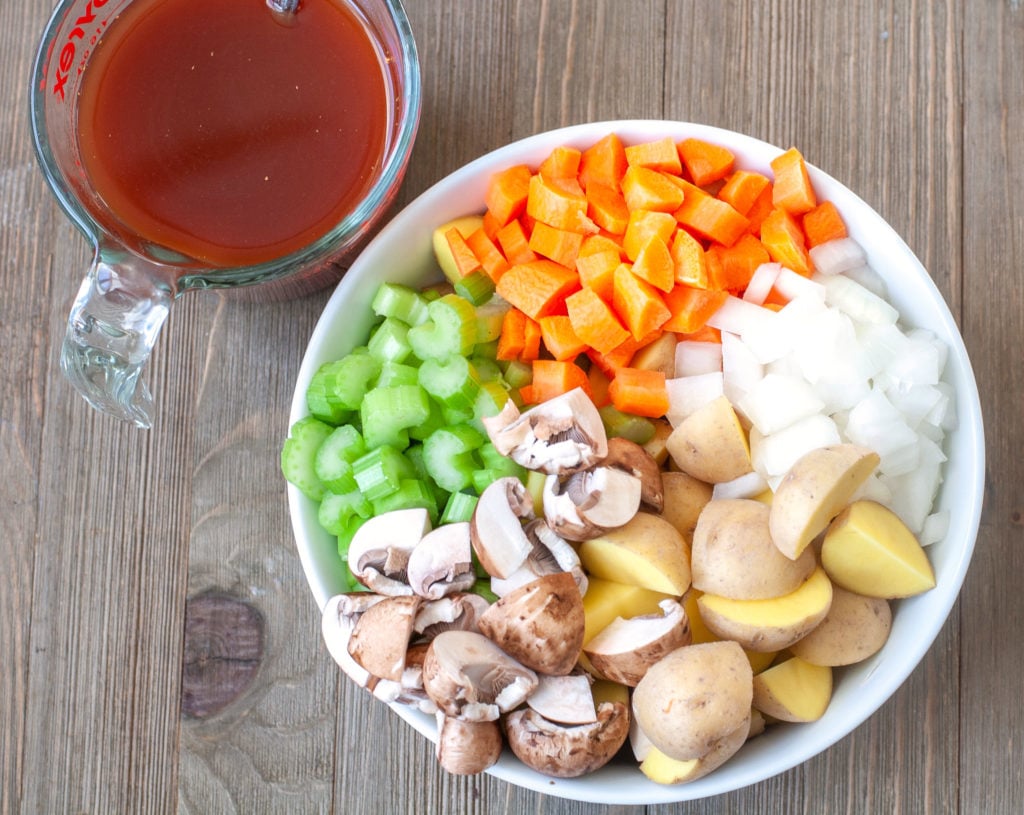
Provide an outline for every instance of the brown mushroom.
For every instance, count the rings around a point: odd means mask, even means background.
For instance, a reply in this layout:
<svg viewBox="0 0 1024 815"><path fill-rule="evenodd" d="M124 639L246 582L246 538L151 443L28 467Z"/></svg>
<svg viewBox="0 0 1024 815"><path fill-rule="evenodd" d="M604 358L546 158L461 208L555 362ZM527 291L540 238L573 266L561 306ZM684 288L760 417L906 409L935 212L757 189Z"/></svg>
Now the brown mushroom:
<svg viewBox="0 0 1024 815"><path fill-rule="evenodd" d="M407 580L407 568L410 554L431 527L428 512L420 507L386 512L369 519L356 532L349 546L347 558L349 567L357 579L373 592L395 596L413 594Z"/></svg>
<svg viewBox="0 0 1024 815"><path fill-rule="evenodd" d="M328 600L322 612L321 625L322 635L329 653L342 670L360 687L371 687L375 680L368 671L355 661L349 651L349 646L353 629L359 616L372 606L384 600L386 596L363 592L334 595Z"/></svg>
<svg viewBox="0 0 1024 815"><path fill-rule="evenodd" d="M608 441L608 453L600 464L622 470L640 479L641 485L641 503L655 513L661 513L664 507L664 495L661 470L657 461L644 447L628 439L621 437L610 437Z"/></svg>
<svg viewBox="0 0 1024 815"><path fill-rule="evenodd" d="M470 589L476 580L471 554L470 525L467 521L442 525L425 534L409 555L407 567L407 581L415 594L430 600L435 600L447 594Z"/></svg>
<svg viewBox="0 0 1024 815"><path fill-rule="evenodd" d="M441 632L447 630L460 630L477 631L477 621L490 604L486 599L477 594L458 592L435 600L423 602L414 620L414 632L427 640L431 639Z"/></svg>
<svg viewBox="0 0 1024 815"><path fill-rule="evenodd" d="M577 472L562 480L555 476L548 476L544 483L543 496L544 513L550 527L558 535L569 540L578 541L591 540L609 530L623 525L633 518L641 504L642 481L626 471L612 467L597 466L590 469Z"/></svg>
<svg viewBox="0 0 1024 815"><path fill-rule="evenodd" d="M574 547L551 530L544 518L538 518L531 521L525 526L524 531L532 546L531 552L522 565L506 578L492 577L490 583L492 592L500 598L517 588L543 576L566 571L571 573L582 595L586 594L587 579L577 552Z"/></svg>
<svg viewBox="0 0 1024 815"><path fill-rule="evenodd" d="M373 676L396 681L401 681L416 613L423 599L416 596L389 596L370 607L359 617L354 626L348 648L353 659Z"/></svg>
<svg viewBox="0 0 1024 815"><path fill-rule="evenodd" d="M503 739L497 721L467 721L445 715L439 711L436 715L438 723L438 736L436 754L441 766L450 773L458 775L470 775L482 772L495 764L500 757L503 746Z"/></svg>
<svg viewBox="0 0 1024 815"><path fill-rule="evenodd" d="M533 548L522 527L522 521L534 518L532 499L519 479L510 476L498 479L486 487L479 497L470 522L470 531L472 547L484 569L493 577L507 578L524 563Z"/></svg>
<svg viewBox="0 0 1024 815"><path fill-rule="evenodd" d="M527 698L527 705L547 720L562 724L585 724L595 722L597 717L590 677L583 672L561 676L539 675L539 683L537 689Z"/></svg>
<svg viewBox="0 0 1024 815"><path fill-rule="evenodd" d="M666 599L659 603L663 613L643 615L626 619L618 617L589 641L584 650L593 667L605 678L632 687L636 686L650 667L671 651L690 643L692 637L688 619L682 606L674 600Z"/></svg>

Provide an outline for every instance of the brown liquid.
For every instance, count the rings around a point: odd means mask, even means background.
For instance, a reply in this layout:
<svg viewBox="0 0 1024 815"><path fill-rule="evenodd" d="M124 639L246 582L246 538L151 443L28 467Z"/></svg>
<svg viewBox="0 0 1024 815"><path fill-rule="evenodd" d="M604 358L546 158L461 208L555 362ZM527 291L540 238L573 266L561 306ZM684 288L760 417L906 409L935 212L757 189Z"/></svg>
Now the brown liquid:
<svg viewBox="0 0 1024 815"><path fill-rule="evenodd" d="M379 172L388 121L388 92L381 62L362 23L338 0L305 0L289 25L284 23L260 0L153 0L135 3L110 23L85 71L79 99L79 136L83 165L110 212L131 234L215 266L239 266L268 261L304 247L328 231L353 209Z"/></svg>

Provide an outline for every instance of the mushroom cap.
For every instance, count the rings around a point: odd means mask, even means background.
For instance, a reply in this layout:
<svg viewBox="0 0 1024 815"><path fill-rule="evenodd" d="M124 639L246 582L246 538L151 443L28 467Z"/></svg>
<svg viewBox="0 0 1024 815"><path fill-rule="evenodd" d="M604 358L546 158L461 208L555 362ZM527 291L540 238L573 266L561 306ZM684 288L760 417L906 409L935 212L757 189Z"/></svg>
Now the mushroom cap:
<svg viewBox="0 0 1024 815"><path fill-rule="evenodd" d="M354 660L373 676L400 682L404 669L415 617L422 600L419 596L390 596L367 609L356 621L348 647L349 652Z"/></svg>
<svg viewBox="0 0 1024 815"><path fill-rule="evenodd" d="M605 765L616 754L627 738L629 729L629 711L621 702L603 702L597 707L597 721L588 724L565 726L548 721L531 708L515 711L506 717L506 736L513 753L526 765L543 774L560 778L577 777L596 770Z"/></svg>
<svg viewBox="0 0 1024 815"><path fill-rule="evenodd" d="M406 571L411 552L432 527L426 508L411 508L386 512L371 518L361 525L353 537L348 550L347 559L351 571L360 582L376 593L391 595L409 595L413 593L407 581Z"/></svg>
<svg viewBox="0 0 1024 815"><path fill-rule="evenodd" d="M471 553L470 526L469 522L457 522L442 525L425 534L410 553L407 566L407 580L414 593L429 600L435 600L452 592L469 590L476 580Z"/></svg>
<svg viewBox="0 0 1024 815"><path fill-rule="evenodd" d="M500 756L504 743L498 723L494 721L470 722L446 716L440 710L437 714L438 728L438 736L436 754L441 766L450 773L458 775L470 775L482 772L495 764Z"/></svg>
<svg viewBox="0 0 1024 815"><path fill-rule="evenodd" d="M681 605L673 599L666 599L659 603L663 613L643 615L626 619L618 617L589 641L584 650L592 665L603 677L634 688L650 667L670 652L691 642L692 636L687 616Z"/></svg>
<svg viewBox="0 0 1024 815"><path fill-rule="evenodd" d="M628 439L621 437L609 437L608 442L608 453L600 463L604 466L613 467L631 474L641 480L641 502L653 512L660 513L664 507L664 493L661 468L653 456L642 446Z"/></svg>
<svg viewBox="0 0 1024 815"><path fill-rule="evenodd" d="M442 631L451 629L477 631L477 621L490 604L486 599L475 593L457 592L437 599L424 602L417 613L414 623L415 633L429 640Z"/></svg>
<svg viewBox="0 0 1024 815"><path fill-rule="evenodd" d="M583 642L585 620L581 594L571 573L562 572L542 577L516 589L492 604L479 620L480 631L495 642L499 647L526 666L541 673L556 675L567 675L577 663Z"/></svg>
<svg viewBox="0 0 1024 815"><path fill-rule="evenodd" d="M543 506L548 525L558 535L569 540L582 541L598 537L608 530L628 523L641 507L642 481L628 472L612 467L596 466L572 474L563 480L551 475L545 481L543 491Z"/></svg>
<svg viewBox="0 0 1024 815"><path fill-rule="evenodd" d="M450 630L439 634L432 640L425 656L423 668L423 682L426 693L446 715L469 721L496 720L502 712L507 712L522 703L537 688L538 678L535 673L512 658L487 637L477 632Z"/></svg>
<svg viewBox="0 0 1024 815"><path fill-rule="evenodd" d="M385 596L362 592L335 595L330 598L323 609L321 621L321 632L329 653L342 670L360 687L368 687L375 681L369 672L353 659L349 651L352 632L358 617L370 607L383 600Z"/></svg>
<svg viewBox="0 0 1024 815"><path fill-rule="evenodd" d="M595 722L597 717L590 677L583 672L563 676L539 675L539 683L537 688L527 699L528 706L549 721L564 724L583 724Z"/></svg>
<svg viewBox="0 0 1024 815"><path fill-rule="evenodd" d="M523 585L546 575L566 571L571 573L580 591L581 595L585 594L588 582L575 548L551 530L544 518L538 518L531 521L525 526L524 531L532 545L532 550L522 565L506 578L491 577L491 591L498 597L502 597Z"/></svg>
<svg viewBox="0 0 1024 815"><path fill-rule="evenodd" d="M516 477L508 476L496 480L486 487L479 497L470 522L470 534L472 546L482 566L492 577L507 578L523 564L533 548L522 527L522 520L530 520L534 516L532 500L522 482Z"/></svg>

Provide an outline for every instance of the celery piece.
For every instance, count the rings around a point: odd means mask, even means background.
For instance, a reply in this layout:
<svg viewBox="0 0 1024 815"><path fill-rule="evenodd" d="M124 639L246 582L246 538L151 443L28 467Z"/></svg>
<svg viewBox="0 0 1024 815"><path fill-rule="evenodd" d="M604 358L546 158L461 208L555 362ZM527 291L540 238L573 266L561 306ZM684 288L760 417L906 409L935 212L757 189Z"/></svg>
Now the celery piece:
<svg viewBox="0 0 1024 815"><path fill-rule="evenodd" d="M455 292L475 306L479 306L491 299L495 292L495 283L483 270L477 270L459 279L454 285Z"/></svg>
<svg viewBox="0 0 1024 815"><path fill-rule="evenodd" d="M428 317L427 300L421 293L406 285L385 282L379 287L372 302L372 309L378 316L397 318L409 326L419 325L427 321Z"/></svg>
<svg viewBox="0 0 1024 815"><path fill-rule="evenodd" d="M365 394L360 410L363 435L368 448L388 445L401 450L409 445L408 428L417 427L429 418L430 412L430 400L425 390L418 384L372 388Z"/></svg>
<svg viewBox="0 0 1024 815"><path fill-rule="evenodd" d="M427 485L433 495L436 506L441 507L445 505L449 498L449 492L438 486L429 473L424 462L424 448L422 444L416 444L410 446L403 454L412 465L417 477Z"/></svg>
<svg viewBox="0 0 1024 815"><path fill-rule="evenodd" d="M325 489L316 471L314 462L318 449L333 430L332 426L312 416L298 420L291 428L289 438L285 440L281 452L281 471L286 480L294 485L305 495L315 501L321 500Z"/></svg>
<svg viewBox="0 0 1024 815"><path fill-rule="evenodd" d="M490 603L495 603L500 598L490 589L490 578L481 578L476 581L471 589L472 593L478 594Z"/></svg>
<svg viewBox="0 0 1024 815"><path fill-rule="evenodd" d="M421 480L414 478L403 478L395 491L376 499L372 501L373 513L377 515L394 510L416 508L423 508L427 510L432 524L437 522L438 512L436 500L430 487Z"/></svg>
<svg viewBox="0 0 1024 815"><path fill-rule="evenodd" d="M511 306L509 302L498 296L494 296L485 303L477 306L476 311L477 328L476 333L476 345L495 343L494 347L496 353L496 343L501 334L504 319Z"/></svg>
<svg viewBox="0 0 1024 815"><path fill-rule="evenodd" d="M444 408L472 412L480 386L477 372L465 356L452 355L445 358L434 358L425 360L420 366L418 376L420 385Z"/></svg>
<svg viewBox="0 0 1024 815"><path fill-rule="evenodd" d="M478 381L482 383L491 382L495 382L504 383L503 373L495 358L481 355L478 354L482 346L478 345L474 350L474 354L468 359L477 373Z"/></svg>
<svg viewBox="0 0 1024 815"><path fill-rule="evenodd" d="M371 503L357 488L343 493L337 493L330 491L325 492L318 510L318 520L321 526L330 534L338 536L344 535L354 517L362 521L372 516L373 510Z"/></svg>
<svg viewBox="0 0 1024 815"><path fill-rule="evenodd" d="M479 493L495 480L508 476L516 477L526 484L528 475L526 468L499 452L490 441L486 441L477 451L482 463L481 476L474 475L474 483Z"/></svg>
<svg viewBox="0 0 1024 815"><path fill-rule="evenodd" d="M645 444L652 438L655 432L655 426L649 419L620 411L610 404L600 408L599 412L608 436L622 437L639 444Z"/></svg>
<svg viewBox="0 0 1024 815"><path fill-rule="evenodd" d="M543 505L543 492L547 475L541 471L533 470L528 470L525 484L527 491L532 497L535 514L539 516L544 516Z"/></svg>
<svg viewBox="0 0 1024 815"><path fill-rule="evenodd" d="M413 466L398 450L388 445L383 445L368 452L353 462L353 473L359 489L367 499L373 502L399 489L402 480L414 477L415 473Z"/></svg>
<svg viewBox="0 0 1024 815"><path fill-rule="evenodd" d="M367 346L360 346L341 359L324 365L314 374L313 381L320 379L320 384L331 404L343 410L358 410L366 391L379 375L381 367L380 361L371 355Z"/></svg>
<svg viewBox="0 0 1024 815"><path fill-rule="evenodd" d="M532 365L516 360L508 362L504 368L504 378L509 388L517 390L525 385L528 385L532 383L533 374Z"/></svg>
<svg viewBox="0 0 1024 815"><path fill-rule="evenodd" d="M451 493L439 520L441 524L460 522L470 522L478 500L477 495L461 491Z"/></svg>
<svg viewBox="0 0 1024 815"><path fill-rule="evenodd" d="M335 429L321 444L316 453L314 460L314 470L326 489L331 492L339 493L357 489L352 470L352 462L367 452L362 436L354 426L346 424Z"/></svg>
<svg viewBox="0 0 1024 815"><path fill-rule="evenodd" d="M424 440L424 464L431 478L441 487L450 492L456 492L472 485L473 472L479 468L479 461L476 451L485 441L483 435L468 425L441 427Z"/></svg>
<svg viewBox="0 0 1024 815"><path fill-rule="evenodd" d="M410 427L408 433L411 439L422 441L436 430L448 424L444 416L444 412L439 404L433 400L429 398L429 415L423 422L414 427Z"/></svg>
<svg viewBox="0 0 1024 815"><path fill-rule="evenodd" d="M334 372L340 365L340 360L323 364L312 376L306 391L306 403L310 412L314 417L330 424L337 425L348 422L352 414L352 409L343 403L334 390Z"/></svg>
<svg viewBox="0 0 1024 815"><path fill-rule="evenodd" d="M447 294L429 303L428 312L430 319L426 322L409 329L408 338L414 354L421 360L445 358L454 355L465 357L471 352L476 341L477 334L475 308L468 300L455 294Z"/></svg>
<svg viewBox="0 0 1024 815"><path fill-rule="evenodd" d="M402 385L418 385L418 369L414 365L388 361L382 362L380 374L375 382L374 388L387 387Z"/></svg>
<svg viewBox="0 0 1024 815"><path fill-rule="evenodd" d="M442 407L442 414L444 418L444 424L452 426L471 423L473 419L473 408L463 409L459 409Z"/></svg>
<svg viewBox="0 0 1024 815"><path fill-rule="evenodd" d="M482 432L486 434L486 429L482 421L483 418L492 417L498 414L509 400L509 392L500 381L490 381L482 384L474 401L472 425Z"/></svg>
<svg viewBox="0 0 1024 815"><path fill-rule="evenodd" d="M409 326L397 318L387 317L374 330L368 342L368 347L371 354L382 362L390 361L401 363L407 360L412 352L408 339Z"/></svg>

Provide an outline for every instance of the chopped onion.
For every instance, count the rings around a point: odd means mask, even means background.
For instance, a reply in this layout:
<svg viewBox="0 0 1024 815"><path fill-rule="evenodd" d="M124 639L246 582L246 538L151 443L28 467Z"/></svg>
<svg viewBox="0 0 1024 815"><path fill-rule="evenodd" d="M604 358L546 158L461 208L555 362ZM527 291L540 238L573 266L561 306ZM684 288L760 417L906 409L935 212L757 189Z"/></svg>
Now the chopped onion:
<svg viewBox="0 0 1024 815"><path fill-rule="evenodd" d="M768 489L768 483L762 475L755 470L727 482L723 482L713 485L712 499L725 499L754 498Z"/></svg>
<svg viewBox="0 0 1024 815"><path fill-rule="evenodd" d="M897 310L880 297L844 275L827 276L815 275L813 279L824 284L826 289L826 303L840 309L858 321L872 323L895 323L898 318Z"/></svg>
<svg viewBox="0 0 1024 815"><path fill-rule="evenodd" d="M922 546L928 546L944 539L948 533L950 522L950 514L948 510L944 510L930 514L926 517L919 535L919 541Z"/></svg>
<svg viewBox="0 0 1024 815"><path fill-rule="evenodd" d="M801 419L821 411L824 405L807 382L796 377L769 373L740 400L738 406L751 422L762 434L769 434L782 429Z"/></svg>
<svg viewBox="0 0 1024 815"><path fill-rule="evenodd" d="M759 265L752 276L744 292L742 300L760 305L764 303L776 281L779 274L783 267L780 263L771 262Z"/></svg>
<svg viewBox="0 0 1024 815"><path fill-rule="evenodd" d="M811 248L808 253L815 269L822 275L832 276L846 272L866 264L867 260L865 252L859 244L852 238L844 238L828 241Z"/></svg>
<svg viewBox="0 0 1024 815"><path fill-rule="evenodd" d="M723 352L721 343L711 342L689 341L684 340L676 344L675 353L675 366L674 370L676 378L723 371L723 366L722 356Z"/></svg>
<svg viewBox="0 0 1024 815"><path fill-rule="evenodd" d="M669 406L666 416L671 425L675 427L697 410L720 396L724 394L723 375L719 372L667 379L666 384Z"/></svg>

